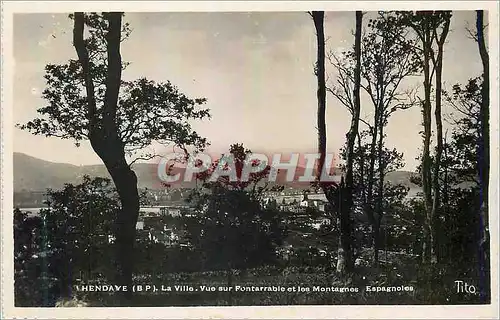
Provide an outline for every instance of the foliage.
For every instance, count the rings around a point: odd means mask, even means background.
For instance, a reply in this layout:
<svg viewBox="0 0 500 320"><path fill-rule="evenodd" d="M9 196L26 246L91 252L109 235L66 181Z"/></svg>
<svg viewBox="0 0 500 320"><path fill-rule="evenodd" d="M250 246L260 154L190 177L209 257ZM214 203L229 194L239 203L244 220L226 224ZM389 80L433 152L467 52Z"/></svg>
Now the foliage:
<svg viewBox="0 0 500 320"><path fill-rule="evenodd" d="M450 139L446 138L443 148L443 158L441 162L439 178L440 182L441 205L438 215L437 223L439 224L438 243L438 254L441 266L437 267L448 273L453 269L455 275L449 273L448 277L455 277L459 273L463 276L479 281L478 266L479 262L478 249L481 234L480 215L480 184L478 178L478 150L482 138L479 124L481 87L481 78L471 78L465 86L458 84L454 85L451 92L444 92L445 101L452 107L454 111L448 120L452 127ZM416 225L420 225L425 213L423 202L414 203ZM417 183L421 183L420 179L413 179ZM417 238L422 236L414 232ZM418 167L419 173L422 167Z"/></svg>
<svg viewBox="0 0 500 320"><path fill-rule="evenodd" d="M399 170L405 166L403 154L397 151L395 148L391 149L384 147L379 158L378 149L372 156L370 149L370 143L365 139L370 136L368 131L363 131L361 134L362 139L354 149L354 157L358 160L354 162L354 167L355 195L360 210L362 209L363 201L362 197L367 193L367 189L370 185L366 175L369 170L369 159L373 156L381 159L381 163L375 162L374 167L374 174L371 186L373 189L373 193L376 194L376 181L378 181L381 170L384 177L389 173ZM340 157L344 160L346 159L345 147L341 149ZM340 168L344 168L343 164Z"/></svg>
<svg viewBox="0 0 500 320"><path fill-rule="evenodd" d="M44 262L40 254L41 253L42 221L39 217L30 217L23 213L17 208L14 211L14 290L16 302L16 306L21 306L46 305L50 303L49 298L43 293L48 291L47 281L40 279L44 266ZM32 290L33 286L37 286L38 290Z"/></svg>
<svg viewBox="0 0 500 320"><path fill-rule="evenodd" d="M354 158L353 166L355 186L352 191L354 199L353 213L362 212L366 215L366 220L355 216L355 229L359 232L370 232L364 225L368 219L372 234L372 242L374 247L378 246L380 224L384 214L388 210L384 194L386 174L399 169L404 166L403 157L396 149L391 150L386 147L384 130L391 115L397 111L408 109L416 104L415 89L402 89L405 80L411 76L418 75L421 71L421 65L418 55L414 49L416 40L410 36L409 30L402 24L397 14L390 12L379 12L375 18L369 20L367 31L363 35L361 43L361 87L368 96L370 100L374 110L372 119L358 119L368 129L360 130L356 137L357 143L354 147L353 154L348 156L348 149L346 145L341 151L341 157L346 162L350 157ZM353 94L354 80L354 67L356 59L354 48L343 52L330 54L330 61L336 71L336 83L328 90L354 116L354 106L355 98ZM399 189L406 195L407 190ZM375 263L378 258L377 253L374 258Z"/></svg>
<svg viewBox="0 0 500 320"><path fill-rule="evenodd" d="M202 181L202 188L193 192L191 200L195 207L196 215L187 219L186 225L188 242L196 249L203 253L204 265L225 269L250 267L275 260L275 247L281 244L284 231L281 222L281 213L271 207L265 208L259 198L263 187L257 187L258 182L265 178L269 172L269 166L260 173L251 174L248 181L241 181L242 169L250 150L245 150L242 145L231 145L230 156L234 159L235 167L230 169L227 163L222 164L226 170L236 170L238 181L233 181L227 176L219 176L217 180L213 181L209 179L222 161L215 161L210 169L197 177Z"/></svg>
<svg viewBox="0 0 500 320"><path fill-rule="evenodd" d="M16 281L22 286L25 281L47 280L45 293L41 290L40 294L51 295L50 300L61 296L66 297L72 295L72 286L77 281L88 281L95 278L110 277L114 269L112 247L110 240L114 233L113 221L120 208L117 196L108 179L100 178L89 179L86 175L80 185L66 184L63 189L58 191L48 190L48 208L40 210L40 216L30 217L23 216L18 209L14 212ZM25 288L18 287L18 294L22 295Z"/></svg>
<svg viewBox="0 0 500 320"><path fill-rule="evenodd" d="M405 78L418 74L421 67L413 48L415 44L415 40L408 36L408 30L398 23L396 15L386 12L381 12L376 19L370 19L368 26L368 31L363 34L362 42L361 73L361 88L368 94L375 109L381 109L380 116L384 124L392 113L400 109L406 109L412 106L414 102L413 90L401 90L400 85ZM335 84L328 89L351 113L353 109L353 80L355 55L353 49L337 53L331 52L329 56L330 63L334 66L337 78ZM376 123L370 123L361 119L363 123L369 126L370 130L375 130L380 119L375 119Z"/></svg>
<svg viewBox="0 0 500 320"><path fill-rule="evenodd" d="M482 136L480 112L482 96L482 77L470 78L466 85L455 84L452 88L452 92L445 92L445 101L454 109L454 114L449 116L449 121L453 126L453 130L451 134L451 141L448 141L445 147L447 154L443 160L450 174L450 182L459 183L465 181L476 182L478 179L478 149L483 138Z"/></svg>

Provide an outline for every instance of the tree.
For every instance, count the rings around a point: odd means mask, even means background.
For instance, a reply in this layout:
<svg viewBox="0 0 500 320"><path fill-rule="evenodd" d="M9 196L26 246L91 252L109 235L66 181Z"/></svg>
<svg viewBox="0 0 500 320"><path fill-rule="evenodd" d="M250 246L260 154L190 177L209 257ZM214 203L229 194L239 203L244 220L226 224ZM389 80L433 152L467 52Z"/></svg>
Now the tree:
<svg viewBox="0 0 500 320"><path fill-rule="evenodd" d="M403 154L394 149L384 148L381 153L376 148L374 157L381 160L375 162L374 169L374 177L378 182L381 175L384 179L383 183L372 184L372 198L376 200L376 209L371 217L366 214L366 197L368 184L363 184L364 179L363 175L370 170L370 163L356 161L354 168L356 187L353 191L354 203L353 212L364 213L364 217L358 217L356 227L370 235L369 245L374 249L374 263L377 263L379 257L378 252L382 245L380 235L380 230L382 226L382 222L386 214L394 211L392 208L399 206L401 198L407 195L408 189L402 184L397 183L393 185L388 182L386 178L389 173L396 171L404 167ZM370 142L364 141L354 149L354 155L357 159L364 158L369 159L370 155ZM345 147L341 152L341 157L345 162ZM368 230L364 230L367 223L370 228ZM393 221L392 217L391 219L385 219L385 221ZM384 188L380 192L380 186ZM386 230L391 226L386 226Z"/></svg>
<svg viewBox="0 0 500 320"><path fill-rule="evenodd" d="M443 146L442 118L441 111L442 79L441 81L443 50L444 44L448 34L452 15L451 11L418 11L414 12L399 12L395 13L400 17L400 23L414 31L418 41L418 45L414 46L415 53L419 54L424 76L424 98L421 102L423 119L423 143L421 177L422 182L426 215L424 230L423 252L422 257L424 263L434 263L438 261L437 250L438 246L437 241L440 202L439 193L439 182L438 175ZM436 143L437 146L433 164L430 152L430 147L432 132L432 84L435 79L435 116L437 131ZM431 170L434 165L434 171Z"/></svg>
<svg viewBox="0 0 500 320"><path fill-rule="evenodd" d="M370 148L370 165L368 171L368 180L367 213L372 225L374 256L374 262L378 264L378 255L380 226L384 211L384 186L386 173L392 171L389 167L393 165L398 169L402 167L402 156L395 150L387 152L384 148L385 128L391 115L398 110L404 110L414 106L413 90L400 90L401 82L406 78L417 73L418 69L418 64L411 50L414 41L408 39L404 29L399 26L396 18L390 14L386 15L382 13L378 18L370 21L371 33L365 38L364 45L364 77L367 84L365 89L374 105L375 109L374 126L370 128L372 137ZM374 164L376 158L378 165L378 183L376 203L372 210L373 189L375 169Z"/></svg>
<svg viewBox="0 0 500 320"><path fill-rule="evenodd" d="M418 73L418 62L413 52L414 41L407 37L408 32L399 22L397 16L392 13L380 12L376 18L370 19L368 25L369 31L363 35L361 42L360 87L367 93L374 107L373 121L359 120L369 128L357 136L359 150L361 151L364 138L369 137L368 147L362 152L357 152L358 160L358 167L362 172L357 181L362 190L363 209L371 224L372 241L374 249L374 263L378 262L377 242L380 224L376 222L382 219L383 213L384 167L384 143L385 135L384 130L389 118L395 111L407 109L414 105L414 90L401 90L401 83L408 77ZM352 88L356 89L356 48L337 54L332 53L329 58L331 63L337 71L337 81L328 91L347 108L353 117L359 119L359 112L355 106L356 100L360 98L352 94ZM367 160L369 165L364 168Z"/></svg>
<svg viewBox="0 0 500 320"><path fill-rule="evenodd" d="M233 269L245 269L275 262L277 246L281 245L286 231L283 226L281 214L276 207L265 207L262 198L263 191L269 190L266 185L262 186L261 182L268 176L270 168L267 164L263 171L250 173L248 179L242 179L245 164L249 161L250 150L244 148L242 144L235 144L230 147L229 154L214 162L208 170L197 174L197 178L201 183L201 188L193 190L188 200L194 205L195 215L186 222L186 238L202 258L204 270L225 270L227 274L228 286L232 286L232 279ZM232 169L236 169L236 180L230 179L228 175L219 175L216 180L211 178L222 166L227 174ZM234 166L224 162L225 158L230 158ZM260 161L254 160L251 164L256 166L260 165Z"/></svg>
<svg viewBox="0 0 500 320"><path fill-rule="evenodd" d="M30 217L17 208L14 211L14 283L15 305L24 307L46 305L50 303L46 297L44 297L42 292L46 292L43 280L40 280L43 267L40 255L41 249L41 245L40 241L41 237L42 222L40 217L34 216ZM38 290L32 290L36 286Z"/></svg>
<svg viewBox="0 0 500 320"><path fill-rule="evenodd" d="M490 155L489 120L489 109L490 105L489 88L489 55L487 50L484 32L485 27L484 22L484 10L477 10L476 28L477 30L477 41L483 67L483 82L481 94L481 108L480 112L481 118L481 134L482 138L479 142L479 162L478 171L481 183L481 188L482 206L480 210L482 225L482 234L480 242L480 250L482 254L482 265L489 265L489 208L488 204L489 198L489 177ZM487 277L489 280L489 271ZM485 286L489 287L489 283Z"/></svg>
<svg viewBox="0 0 500 320"><path fill-rule="evenodd" d="M356 11L356 25L354 50L355 58L354 83L354 88L353 92L354 100L353 112L349 131L347 135L347 145L345 181L345 191L343 195L346 199L344 203L341 207L341 236L343 239L343 246L344 250L349 250L346 254L346 272L352 271L353 256L351 238L351 213L353 206L354 181L353 176L354 152L354 146L358 133L359 128L360 108L361 65L361 37L363 13L360 11Z"/></svg>
<svg viewBox="0 0 500 320"><path fill-rule="evenodd" d="M424 84L424 100L422 103L423 125L423 146L422 169L422 179L424 198L424 202L426 210L426 222L424 225L424 238L422 256L424 262L429 261L431 256L432 238L433 231L432 226L431 207L432 203L431 186L431 180L430 176L431 172L430 153L431 127L431 93L432 77L430 73L430 54L432 49L431 28L430 18L427 13L420 13L421 20L420 25L416 24L414 28L416 30L422 44L423 56Z"/></svg>
<svg viewBox="0 0 500 320"><path fill-rule="evenodd" d="M37 110L41 117L18 127L37 135L74 140L77 146L84 140L89 140L93 149L105 165L117 189L121 205L121 213L116 217L117 271L118 275L117 284L131 285L133 265L133 250L135 239L135 228L139 211L139 193L137 187L137 177L131 166L137 159L150 159L155 155L144 152L144 148L155 142L162 144L172 144L185 150L188 145L202 150L208 142L191 129L188 120L208 118L209 110L198 108L205 103L205 99L191 99L179 92L177 88L168 81L159 83L142 78L134 81L124 81L121 76L128 63L121 61L120 44L131 34L128 23L122 24L122 13L117 12L100 14L76 12L69 17L74 20L73 33L73 43L79 60L71 60L67 63L58 65L49 64L45 67L47 87L43 92L43 98L48 101L48 105ZM86 40L83 31L87 28L89 36Z"/></svg>
<svg viewBox="0 0 500 320"><path fill-rule="evenodd" d="M452 126L451 141L448 141L444 148L450 156L445 158L450 176L449 184L455 184L463 182L473 183L479 186L481 183L479 173L479 167L482 164L478 161L478 155L481 141L484 139L481 124L481 110L483 83L482 77L476 77L468 80L465 85L459 84L455 84L450 92L446 91L443 94L446 103L451 106L454 112L449 121Z"/></svg>
<svg viewBox="0 0 500 320"><path fill-rule="evenodd" d="M481 127L482 77L470 78L466 84L455 84L449 92L443 91L443 102L451 106L454 111L447 120L451 126L451 135L445 134L443 141L443 155L439 165L439 194L442 195L441 200L439 219L440 232L436 241L439 246L439 265L431 267L431 286L435 285L432 279L447 277L455 278L457 274L480 279L480 302L488 301L489 289L488 279L489 265L484 263L477 245L481 240L482 227L479 214L481 207L481 186L478 168L481 164L478 160L481 141L483 141ZM425 203L418 210L425 218L426 214ZM421 179L414 181L421 185ZM437 163L432 157L431 164ZM417 171L423 170L420 165ZM432 165L431 170L436 170ZM439 270L439 273L433 272Z"/></svg>
<svg viewBox="0 0 500 320"><path fill-rule="evenodd" d="M326 125L325 121L326 103L325 53L324 16L324 11L314 11L309 14L312 16L316 31L317 45L317 59L315 71L317 79L317 97L318 109L317 113L318 133L318 149L320 156L318 164L317 179L333 210L337 211L340 230L339 244L337 266L337 271L341 273L348 273L352 272L354 265L352 249L351 228L351 223L350 210L352 206L352 193L349 189L350 185L352 189L352 170L342 177L340 185L334 183L321 181L321 176L324 169L326 154ZM355 115L351 122L350 132L348 134L348 150L352 150L354 140L357 135L358 120ZM359 29L359 37L361 32L362 12L356 12L356 29ZM359 98L359 81L358 88L352 93ZM359 119L359 100L356 105ZM348 161L352 168L352 161L349 154Z"/></svg>
<svg viewBox="0 0 500 320"><path fill-rule="evenodd" d="M113 269L108 257L110 252L109 239L115 235L117 231L112 223L120 210L119 201L116 192L111 186L111 180L100 178L91 179L84 175L82 183L78 185L66 184L62 190L58 191L48 190L49 208L40 210L40 214L47 234L46 241L50 249L49 270L58 280L57 292L63 297L71 297L74 281L78 278L84 281L88 281L105 276L109 278Z"/></svg>
<svg viewBox="0 0 500 320"><path fill-rule="evenodd" d="M453 127L450 141L444 145L445 154L444 165L446 181L450 190L449 195L444 203L445 209L445 217L453 222L457 227L453 232L454 239L447 239L447 249L454 252L447 252L447 258L455 259L458 254L463 257L465 267L472 257L476 257L480 267L480 290L482 301L487 300L490 292L489 268L487 226L485 219L484 188L484 163L481 158L481 154L484 150L483 146L485 139L483 129L483 96L485 83L483 77L470 78L465 85L458 84L454 85L451 91L444 94L445 101L452 106L455 112L451 120ZM469 204L463 208L458 207L461 202ZM479 244L479 248L464 243ZM462 247L456 248L457 244L462 244Z"/></svg>
<svg viewBox="0 0 500 320"><path fill-rule="evenodd" d="M120 202L116 189L112 188L110 180L102 178L90 178L84 175L82 183L77 185L67 184L60 190L47 190L48 208L41 209L39 216L27 217L15 212L15 253L17 269L16 280L23 281L23 276L28 276L29 282L33 288L37 288L37 281L47 282L42 284L47 289L40 289L42 295L50 292L52 303L59 298L70 298L74 295L73 288L77 280L86 283L98 280L112 280L114 267L111 252L113 248L112 240L116 232L116 226L112 223L120 211ZM33 299L32 306L39 304L46 305L50 302L44 302ZM34 289L24 288L30 293Z"/></svg>
<svg viewBox="0 0 500 320"><path fill-rule="evenodd" d="M433 220L434 235L431 235L431 239L434 238L436 239L433 244L433 248L434 254L431 254L431 261L437 262L439 258L439 242L437 241L440 230L440 217L441 205L439 180L440 170L440 163L442 158L443 148L443 136L442 113L442 78L443 58L444 44L450 28L451 12L445 12L442 17L443 23L441 34L438 34L438 26L434 26L433 33L434 40L437 44L437 58L432 53L431 56L435 70L435 85L436 89L435 98L435 109L436 131L437 132L436 141L437 146L434 158L434 168L432 185L433 193L433 198L431 215Z"/></svg>

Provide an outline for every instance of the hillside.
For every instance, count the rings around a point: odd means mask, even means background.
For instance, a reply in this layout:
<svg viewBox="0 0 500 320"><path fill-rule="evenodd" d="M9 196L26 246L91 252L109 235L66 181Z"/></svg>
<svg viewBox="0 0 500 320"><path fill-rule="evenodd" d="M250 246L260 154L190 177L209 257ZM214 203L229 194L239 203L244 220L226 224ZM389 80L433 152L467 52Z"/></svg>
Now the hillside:
<svg viewBox="0 0 500 320"><path fill-rule="evenodd" d="M104 165L93 165L79 166L63 163L56 163L43 160L20 153L14 153L13 160L14 192L27 191L44 191L48 188L59 189L66 183L79 183L84 175L107 177L109 176ZM138 163L134 165L134 169L138 177L138 183L140 188L158 189L162 188L157 175L157 165L150 163ZM409 178L412 172L402 171L398 171L389 174L386 179L392 183L401 183L413 189L417 187L409 182ZM298 188L307 187L307 183L298 184L294 183L287 183L286 186L294 186ZM282 171L278 173L277 181L283 181L287 171ZM304 168L300 167L296 171L296 177L302 176ZM194 183L183 184L183 187L193 187Z"/></svg>
<svg viewBox="0 0 500 320"><path fill-rule="evenodd" d="M79 183L84 175L104 177L110 178L110 177L104 165L93 165L79 166L62 163L56 163L43 160L20 153L14 153L13 164L14 188L14 192L25 191L43 191L49 188L55 189L60 188L66 183ZM139 163L134 165L134 168L138 177L140 188L149 188L156 189L160 187L156 174L156 164Z"/></svg>

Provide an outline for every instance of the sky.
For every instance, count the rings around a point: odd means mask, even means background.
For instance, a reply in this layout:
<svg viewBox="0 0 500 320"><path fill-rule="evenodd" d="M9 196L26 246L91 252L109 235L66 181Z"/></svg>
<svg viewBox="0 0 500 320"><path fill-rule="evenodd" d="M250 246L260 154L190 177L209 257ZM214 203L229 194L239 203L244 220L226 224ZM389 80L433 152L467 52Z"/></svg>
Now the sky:
<svg viewBox="0 0 500 320"><path fill-rule="evenodd" d="M310 16L306 12L196 13L126 13L124 20L130 23L133 31L129 39L122 44L122 59L132 63L122 75L126 80L144 77L158 81L169 80L189 97L205 97L212 116L211 120L193 123L193 128L211 141L211 151L222 152L228 150L230 144L241 143L255 152L309 152L317 149L316 110L316 79L313 72L313 66L316 59L316 40L314 26ZM62 63L76 57L71 38L72 25L66 14L15 14L14 19L14 123L24 123L36 117L36 110L47 103L40 96L44 87L44 66L49 63ZM459 11L454 13L444 55L443 78L446 88L481 74L482 67L477 45L467 36L466 27L475 27L475 11ZM82 165L102 163L87 142L76 148L72 141L35 136L16 128L14 132L14 152L21 152L44 160ZM421 111L417 108L398 112L391 117L387 129L387 146L404 153L407 170L414 170L421 145ZM352 45L355 22L354 12L327 12L325 26L328 50L338 50ZM344 142L350 123L350 113L333 97L328 95L326 120L328 152L337 152ZM362 115L369 115L371 106L368 100L362 100Z"/></svg>

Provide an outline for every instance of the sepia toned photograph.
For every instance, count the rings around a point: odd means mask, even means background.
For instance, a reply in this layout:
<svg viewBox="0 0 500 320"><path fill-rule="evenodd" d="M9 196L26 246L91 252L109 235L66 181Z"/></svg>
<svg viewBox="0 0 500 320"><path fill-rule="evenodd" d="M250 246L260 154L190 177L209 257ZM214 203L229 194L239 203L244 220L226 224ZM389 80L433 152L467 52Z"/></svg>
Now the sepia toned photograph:
<svg viewBox="0 0 500 320"><path fill-rule="evenodd" d="M88 9L67 4L64 10L14 10L2 20L2 76L2 283L14 310L59 309L91 310L95 308L132 307L139 312L150 307L222 307L361 306L417 306L482 307L485 315L495 318L491 307L498 306L497 248L498 236L498 6L486 5L480 10L454 7L431 10L425 8L342 7L257 10L156 10Z"/></svg>

